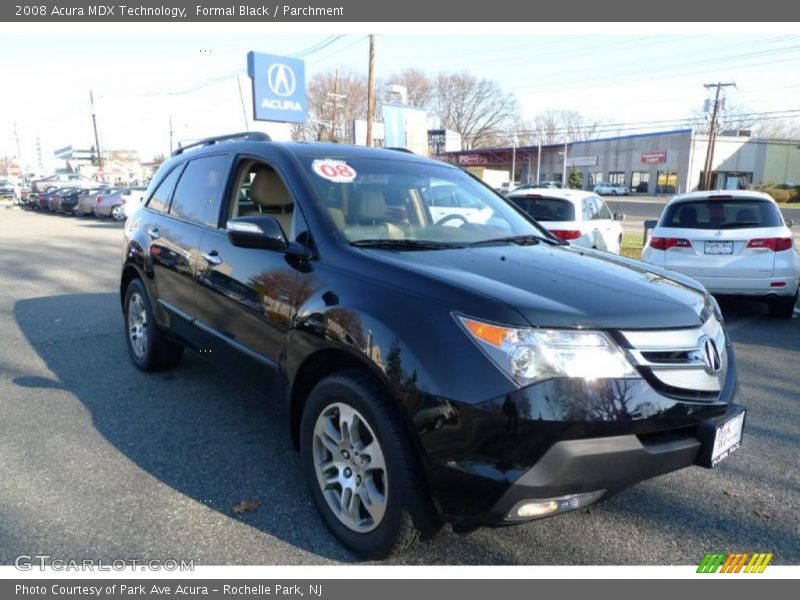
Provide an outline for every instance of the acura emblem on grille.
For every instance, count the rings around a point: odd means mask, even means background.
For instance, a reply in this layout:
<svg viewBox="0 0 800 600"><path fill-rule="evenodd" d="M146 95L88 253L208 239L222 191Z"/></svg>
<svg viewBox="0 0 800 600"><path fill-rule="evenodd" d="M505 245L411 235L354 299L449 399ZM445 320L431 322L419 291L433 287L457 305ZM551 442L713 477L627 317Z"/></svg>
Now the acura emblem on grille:
<svg viewBox="0 0 800 600"><path fill-rule="evenodd" d="M720 372L722 365L719 353L715 343L709 336L701 336L698 342L698 348L700 357L703 362L705 370L708 374L714 374Z"/></svg>

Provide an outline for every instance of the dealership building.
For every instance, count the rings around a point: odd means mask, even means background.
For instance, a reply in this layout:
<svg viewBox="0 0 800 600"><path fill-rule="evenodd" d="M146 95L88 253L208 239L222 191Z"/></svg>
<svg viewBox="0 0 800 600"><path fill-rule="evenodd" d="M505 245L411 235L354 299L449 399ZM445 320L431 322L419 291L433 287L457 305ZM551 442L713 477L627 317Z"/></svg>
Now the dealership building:
<svg viewBox="0 0 800 600"><path fill-rule="evenodd" d="M565 143L542 145L539 161L539 146L529 146L464 150L439 154L438 159L465 167L482 167L510 171L514 165L514 180L521 182L550 181L561 182L565 171L568 177L573 168L581 175L583 189L590 189L599 182L622 184L639 194L671 194L699 189L703 177L709 135L695 133L691 128L613 137L567 143L565 162ZM712 169L714 189L743 189L763 183L784 184L800 183L800 141L751 138L745 131L721 132L716 139Z"/></svg>

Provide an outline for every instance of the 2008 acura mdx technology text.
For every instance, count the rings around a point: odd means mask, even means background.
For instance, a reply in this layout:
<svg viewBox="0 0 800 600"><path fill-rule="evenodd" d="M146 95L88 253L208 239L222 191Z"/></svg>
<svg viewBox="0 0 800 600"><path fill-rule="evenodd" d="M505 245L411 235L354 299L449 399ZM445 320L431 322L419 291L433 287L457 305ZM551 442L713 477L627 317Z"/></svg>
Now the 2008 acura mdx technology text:
<svg viewBox="0 0 800 600"><path fill-rule="evenodd" d="M288 403L289 428L317 507L337 539L362 556L379 557L406 549L447 521L461 527L518 523L587 506L639 481L692 465L712 467L740 445L745 412L732 402L736 385L733 351L716 302L693 279L597 250L569 247L462 169L402 152L335 145L271 142L265 135L252 133L211 138L179 151L158 170L142 207L126 221L121 291L130 356L144 372L176 367L185 347L212 351L218 365L246 376ZM441 213L443 191L471 204L476 210ZM435 221L428 205L434 196L439 207Z"/></svg>

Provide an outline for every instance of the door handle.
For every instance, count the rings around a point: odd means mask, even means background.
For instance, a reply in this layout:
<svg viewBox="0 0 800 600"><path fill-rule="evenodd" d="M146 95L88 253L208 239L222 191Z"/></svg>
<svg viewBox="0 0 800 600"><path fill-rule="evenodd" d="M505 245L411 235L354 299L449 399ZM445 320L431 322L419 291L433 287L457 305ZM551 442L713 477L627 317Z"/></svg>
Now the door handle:
<svg viewBox="0 0 800 600"><path fill-rule="evenodd" d="M217 250L212 250L211 252L202 254L202 257L206 260L208 264L212 266L216 266L222 263L222 259L219 256Z"/></svg>
<svg viewBox="0 0 800 600"><path fill-rule="evenodd" d="M153 239L157 239L161 238L159 230L157 228L147 229L147 234L149 238Z"/></svg>

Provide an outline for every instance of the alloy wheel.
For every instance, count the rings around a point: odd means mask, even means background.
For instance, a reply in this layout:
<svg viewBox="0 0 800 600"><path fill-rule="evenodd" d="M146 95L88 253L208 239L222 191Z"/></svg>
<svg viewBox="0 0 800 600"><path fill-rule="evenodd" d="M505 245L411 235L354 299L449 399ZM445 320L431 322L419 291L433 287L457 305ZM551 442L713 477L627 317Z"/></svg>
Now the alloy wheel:
<svg viewBox="0 0 800 600"><path fill-rule="evenodd" d="M315 423L313 441L313 460L318 483L328 506L341 523L351 530L360 533L365 533L373 530L380 525L387 509L388 483L384 454L375 433L362 415L352 407L339 401L329 405L319 414Z"/></svg>
<svg viewBox="0 0 800 600"><path fill-rule="evenodd" d="M143 299L139 293L135 293L131 295L128 306L128 314L127 318L129 338L131 343L131 347L137 358L143 358L145 354L147 346L148 326L147 315Z"/></svg>

